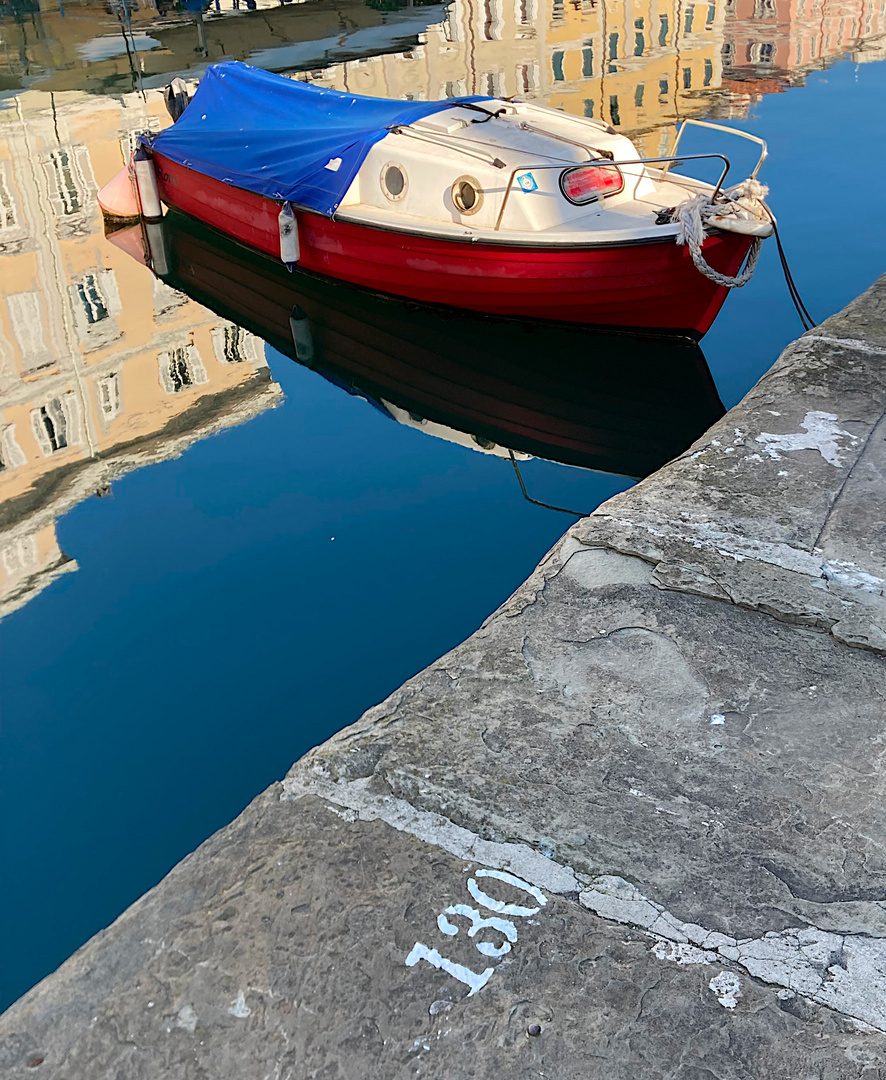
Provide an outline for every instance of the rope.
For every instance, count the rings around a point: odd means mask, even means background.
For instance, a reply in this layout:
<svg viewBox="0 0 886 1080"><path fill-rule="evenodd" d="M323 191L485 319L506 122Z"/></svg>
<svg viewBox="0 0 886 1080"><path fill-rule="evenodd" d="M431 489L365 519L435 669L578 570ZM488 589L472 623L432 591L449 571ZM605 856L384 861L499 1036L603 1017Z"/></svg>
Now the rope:
<svg viewBox="0 0 886 1080"><path fill-rule="evenodd" d="M567 514L573 517L580 518L587 516L587 512L572 510L534 499L529 495L513 450L508 449L508 453L519 483L523 497L532 504L544 508Z"/></svg>
<svg viewBox="0 0 886 1080"><path fill-rule="evenodd" d="M707 237L706 227L715 227L714 220L740 209L754 211L758 205L766 207L762 200L768 192L768 188L754 180L747 180L721 195L715 203L706 193L701 193L675 207L671 212L672 219L678 226L676 242L679 246L687 246L694 265L699 272L718 285L728 288L741 288L750 281L756 268L762 246L762 239L758 237L753 239L743 268L734 278L721 273L705 262L701 249Z"/></svg>
<svg viewBox="0 0 886 1080"><path fill-rule="evenodd" d="M801 298L789 267L786 254L783 247L775 217L764 203L764 208L772 223L781 265L790 296L804 329L808 331L817 326Z"/></svg>
<svg viewBox="0 0 886 1080"><path fill-rule="evenodd" d="M702 193L665 212L667 216L660 219L662 224L668 219L678 224L677 244L688 246L693 263L698 271L716 284L729 288L740 288L749 282L755 270L762 246L762 238L753 238L743 269L734 277L721 274L704 261L701 249L707 235L707 226L716 227L716 220L738 210L756 213L761 210L772 224L783 272L790 296L805 331L817 325L803 303L789 267L774 215L764 201L769 189L755 180L750 179L723 193L715 202L707 195Z"/></svg>

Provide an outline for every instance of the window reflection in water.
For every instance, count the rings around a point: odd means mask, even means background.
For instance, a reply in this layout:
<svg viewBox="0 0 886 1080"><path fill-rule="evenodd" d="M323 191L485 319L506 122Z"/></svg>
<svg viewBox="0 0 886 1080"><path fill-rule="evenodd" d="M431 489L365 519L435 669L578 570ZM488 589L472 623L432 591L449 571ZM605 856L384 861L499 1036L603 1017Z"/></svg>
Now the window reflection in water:
<svg viewBox="0 0 886 1080"><path fill-rule="evenodd" d="M0 490L7 525L0 531L0 612L70 564L55 542L52 517L92 490L105 489L117 447L142 447L151 460L272 403L278 393L266 369L262 342L230 321L218 319L104 241L95 192L127 159L139 130L158 130L170 122L157 92L131 93L131 72L104 17L67 19L49 8L30 24L0 18L6 48L0 62L2 86L32 85L6 98L0 116ZM439 23L415 6L401 46L337 62L309 61L294 77L356 93L421 100L472 93L530 96L555 108L607 122L635 139L641 154L667 154L675 120L690 115L742 118L762 94L802 83L805 74L848 52L859 62L883 57L886 11L881 0L798 0L723 0L701 3L653 0L629 8L613 0L454 0ZM281 41L318 42L318 57L329 51L325 14L304 4L280 10L259 0L257 15L214 20L208 46L244 60L257 55L272 69ZM194 64L194 23L171 18L152 31L162 47L138 53L143 76L185 71ZM360 25L382 27L381 13L355 0L341 0L345 36ZM163 443L176 418L204 397L214 403L187 434ZM142 33L157 16L152 7L135 8L132 23ZM51 480L61 467L82 479L65 487ZM114 98L78 94L79 86L112 88ZM129 451L116 472L138 463L138 451ZM34 513L39 491L47 492L39 520Z"/></svg>

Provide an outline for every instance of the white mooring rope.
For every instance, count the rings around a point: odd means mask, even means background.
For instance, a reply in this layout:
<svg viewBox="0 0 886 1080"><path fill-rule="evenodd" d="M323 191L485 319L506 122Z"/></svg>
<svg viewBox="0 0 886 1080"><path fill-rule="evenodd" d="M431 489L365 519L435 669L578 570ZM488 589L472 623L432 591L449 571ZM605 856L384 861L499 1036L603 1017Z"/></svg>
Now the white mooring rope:
<svg viewBox="0 0 886 1080"><path fill-rule="evenodd" d="M740 288L749 282L755 270L762 245L762 238L753 238L744 267L736 276L732 277L722 274L707 263L702 254L701 248L707 236L706 228L708 224L715 228L714 219L723 217L734 210L742 209L754 212L754 202L761 202L768 193L768 188L755 180L749 179L722 193L716 202L712 201L709 195L702 193L678 205L672 212L672 218L678 226L676 241L679 246L687 245L695 268L711 281L727 288Z"/></svg>

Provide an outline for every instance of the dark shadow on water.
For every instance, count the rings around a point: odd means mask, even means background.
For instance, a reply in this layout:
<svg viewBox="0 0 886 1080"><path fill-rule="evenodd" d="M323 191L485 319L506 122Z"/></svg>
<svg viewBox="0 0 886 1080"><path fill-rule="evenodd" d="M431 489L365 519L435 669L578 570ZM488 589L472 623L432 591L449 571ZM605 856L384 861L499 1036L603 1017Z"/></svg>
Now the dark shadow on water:
<svg viewBox="0 0 886 1080"><path fill-rule="evenodd" d="M507 449L565 464L634 477L643 477L681 453L725 412L700 347L690 340L633 336L525 321L498 319L412 304L298 271L290 273L282 264L244 248L183 215L172 212L149 238L156 265L163 265L165 281L223 317L257 334L281 353L317 371L348 392L362 396L399 422L506 456ZM140 255L141 227L115 237Z"/></svg>

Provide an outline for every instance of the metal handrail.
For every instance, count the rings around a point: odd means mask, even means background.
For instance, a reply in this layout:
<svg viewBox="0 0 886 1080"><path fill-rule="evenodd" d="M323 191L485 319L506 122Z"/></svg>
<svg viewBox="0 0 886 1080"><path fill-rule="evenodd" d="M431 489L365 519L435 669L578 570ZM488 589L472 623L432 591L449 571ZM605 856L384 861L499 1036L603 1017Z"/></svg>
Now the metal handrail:
<svg viewBox="0 0 886 1080"><path fill-rule="evenodd" d="M589 162L601 158L606 158L611 161L612 157L611 152L602 150L564 135L552 132L535 126L525 121L520 121L519 129L542 135L572 146L587 153Z"/></svg>
<svg viewBox="0 0 886 1080"><path fill-rule="evenodd" d="M435 133L416 131L409 125L395 125L387 129L390 133L411 137L420 141L443 147L493 166L497 168L504 168L505 164L501 159L478 150L468 148L457 142L447 141L447 137Z"/></svg>
<svg viewBox="0 0 886 1080"><path fill-rule="evenodd" d="M672 154L676 155L677 150L683 134L687 125L691 125L705 128L740 137L759 144L762 148L760 156L754 169L750 175L750 179L755 179L760 169L768 156L768 147L766 141L759 137L737 129L706 121L689 118L682 121L672 148ZM665 175L669 169L664 169Z"/></svg>
<svg viewBox="0 0 886 1080"><path fill-rule="evenodd" d="M545 105L537 101L529 101L517 97L516 95L500 99L515 105L524 105L532 110L555 114L560 118L586 126L592 127L602 133L610 134L616 134L615 130L611 125L599 120L567 113L560 109Z"/></svg>
<svg viewBox="0 0 886 1080"><path fill-rule="evenodd" d="M731 166L728 157L719 153L637 159L622 161L610 161L606 159L599 159L585 164L581 163L569 165L560 164L533 164L516 166L511 172L503 201L493 231L499 231L504 216L504 212L518 172L526 170L538 171L556 169L563 171L576 168L585 168L614 165L618 167L625 165L644 165L668 163L668 169L673 165L677 165L687 161L697 160L718 159L723 162L723 168L711 198L715 199L720 191ZM664 169L661 174L665 176L668 170Z"/></svg>

